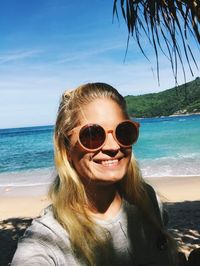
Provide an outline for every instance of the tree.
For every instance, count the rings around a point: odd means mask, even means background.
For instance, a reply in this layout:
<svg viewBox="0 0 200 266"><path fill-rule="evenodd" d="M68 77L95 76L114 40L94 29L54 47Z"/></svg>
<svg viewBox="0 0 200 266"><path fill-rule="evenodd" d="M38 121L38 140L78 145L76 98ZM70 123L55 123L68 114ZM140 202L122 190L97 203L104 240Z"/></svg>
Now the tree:
<svg viewBox="0 0 200 266"><path fill-rule="evenodd" d="M177 84L177 75L178 63L180 63L185 78L185 69L183 61L183 56L185 56L186 61L192 75L193 77L193 68L190 61L192 61L198 70L198 66L193 53L189 40L192 38L198 46L200 42L199 24L200 20L200 1L198 0L193 1L185 0L154 0L156 1L148 0L114 0L113 7L113 17L116 16L119 20L118 10L120 9L128 29L127 52L130 38L132 36L136 41L139 46L142 53L148 59L144 50L141 44L141 37L146 36L149 43L154 49L156 57L157 73L158 81L159 83L159 50L169 59L176 84ZM183 55L181 51L181 50L183 50Z"/></svg>

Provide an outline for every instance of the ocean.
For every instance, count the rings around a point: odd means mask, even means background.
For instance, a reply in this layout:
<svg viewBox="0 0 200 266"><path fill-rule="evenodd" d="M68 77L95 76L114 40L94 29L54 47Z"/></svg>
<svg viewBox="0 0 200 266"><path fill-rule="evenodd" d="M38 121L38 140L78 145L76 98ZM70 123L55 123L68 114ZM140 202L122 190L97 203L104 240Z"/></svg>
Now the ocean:
<svg viewBox="0 0 200 266"><path fill-rule="evenodd" d="M140 122L140 136L138 142L134 145L133 150L141 168L144 177L177 176L200 176L200 115L192 115L188 116L184 116L136 119ZM17 128L5 129L0 129L0 186L24 186L44 184L49 183L55 175L53 156L53 126L40 126L38 127Z"/></svg>

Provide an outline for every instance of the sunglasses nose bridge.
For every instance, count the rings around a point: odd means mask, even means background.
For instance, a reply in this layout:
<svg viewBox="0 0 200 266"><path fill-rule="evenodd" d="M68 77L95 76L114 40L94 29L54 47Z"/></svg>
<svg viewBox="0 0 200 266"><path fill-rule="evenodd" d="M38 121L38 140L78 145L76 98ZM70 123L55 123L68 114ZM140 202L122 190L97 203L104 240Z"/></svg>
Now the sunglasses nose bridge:
<svg viewBox="0 0 200 266"><path fill-rule="evenodd" d="M112 130L108 130L106 131L107 135L106 133L106 138L103 146L102 149L109 150L109 149L112 150L118 150L120 147L114 135L114 131Z"/></svg>

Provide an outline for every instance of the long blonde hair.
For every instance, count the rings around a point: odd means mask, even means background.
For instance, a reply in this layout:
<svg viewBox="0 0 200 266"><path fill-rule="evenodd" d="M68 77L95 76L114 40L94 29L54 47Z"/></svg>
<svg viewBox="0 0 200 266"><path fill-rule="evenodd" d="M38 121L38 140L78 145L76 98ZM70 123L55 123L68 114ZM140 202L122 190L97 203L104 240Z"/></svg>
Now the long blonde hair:
<svg viewBox="0 0 200 266"><path fill-rule="evenodd" d="M80 108L94 100L100 98L109 98L116 102L121 108L126 118L128 118L125 99L120 95L116 89L109 85L104 83L90 83L81 86L76 89L69 92L67 91L63 93L59 108L55 127L54 138L54 144L55 162L58 174L51 186L49 193L52 202L54 214L59 223L65 228L68 233L72 247L75 253L79 254L90 265L96 265L96 259L94 251L99 250L106 253L106 244L109 238L109 234L97 234L100 229L89 216L85 207L83 207L88 205L88 201L83 184L75 170L71 165L67 156L67 151L70 147L70 143L67 137L69 132L78 125L79 121ZM145 184L133 155L132 157L127 173L123 180L117 184L120 194L128 201L139 206L142 211L150 217L152 215L148 214L149 202L145 187ZM149 218L158 230L162 230L153 217Z"/></svg>

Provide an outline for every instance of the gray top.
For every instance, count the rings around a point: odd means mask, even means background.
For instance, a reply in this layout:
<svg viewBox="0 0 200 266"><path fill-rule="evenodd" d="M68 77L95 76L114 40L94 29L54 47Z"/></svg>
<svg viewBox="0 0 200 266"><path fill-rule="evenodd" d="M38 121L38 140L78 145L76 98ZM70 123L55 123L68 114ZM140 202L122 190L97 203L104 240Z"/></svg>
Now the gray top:
<svg viewBox="0 0 200 266"><path fill-rule="evenodd" d="M168 249L163 240L162 236L157 234L152 227L140 213L135 205L131 205L127 202L123 201L120 211L114 218L107 220L94 220L100 225L110 232L111 238L111 247L109 250L110 265L121 266L131 265L150 266L167 266L171 265L168 260ZM25 234L19 242L11 266L49 265L64 266L64 265L75 266L86 265L82 259L74 254L70 244L68 234L53 216L52 207L50 206L45 209L43 214L40 218L33 220L32 225L26 230ZM101 260L97 264L98 266L104 265L102 255Z"/></svg>

